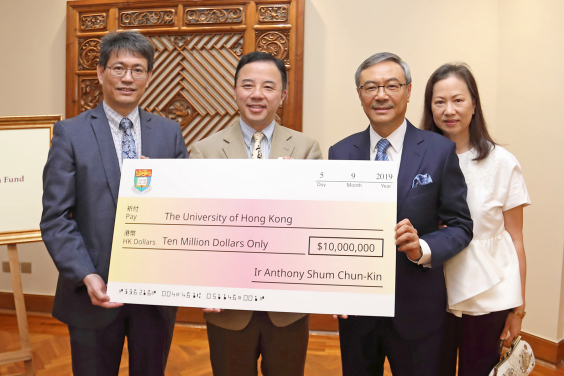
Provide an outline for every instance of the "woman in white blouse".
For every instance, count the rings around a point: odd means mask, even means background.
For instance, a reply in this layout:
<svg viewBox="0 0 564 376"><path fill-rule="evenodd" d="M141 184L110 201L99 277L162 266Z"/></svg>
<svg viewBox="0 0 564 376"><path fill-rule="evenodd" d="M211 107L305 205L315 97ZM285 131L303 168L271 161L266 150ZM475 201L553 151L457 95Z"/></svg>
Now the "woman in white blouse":
<svg viewBox="0 0 564 376"><path fill-rule="evenodd" d="M460 63L443 65L432 74L426 86L422 128L439 133L456 143L460 166L468 186L467 199L474 225L474 238L468 247L444 265L448 299L448 309L440 376L454 376L456 372L457 348L459 351L458 376L487 376L499 359L500 339L511 340L520 333L522 320L525 315L525 289L526 261L522 235L523 219L523 209L530 201L518 161L512 154L494 142L488 133L476 82L468 66Z"/></svg>

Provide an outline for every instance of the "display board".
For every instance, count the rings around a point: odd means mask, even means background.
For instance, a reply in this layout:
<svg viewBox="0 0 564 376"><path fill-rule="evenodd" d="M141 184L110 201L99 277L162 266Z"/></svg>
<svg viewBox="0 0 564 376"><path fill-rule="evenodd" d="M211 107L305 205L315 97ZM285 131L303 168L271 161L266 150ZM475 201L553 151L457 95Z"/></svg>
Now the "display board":
<svg viewBox="0 0 564 376"><path fill-rule="evenodd" d="M41 240L39 225L42 209L41 199L42 195L42 172L48 156L54 123L62 119L62 115L49 115L47 116L30 116L0 117L0 244L14 244Z"/></svg>

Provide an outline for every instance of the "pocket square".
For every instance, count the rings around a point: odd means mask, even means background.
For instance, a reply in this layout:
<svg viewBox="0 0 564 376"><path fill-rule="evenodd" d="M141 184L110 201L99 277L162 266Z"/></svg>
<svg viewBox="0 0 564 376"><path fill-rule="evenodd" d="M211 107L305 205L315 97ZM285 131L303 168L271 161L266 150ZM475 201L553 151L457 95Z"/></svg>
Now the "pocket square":
<svg viewBox="0 0 564 376"><path fill-rule="evenodd" d="M433 182L432 179L429 174L418 174L414 179L412 183L412 188L414 188L418 186L422 186L425 185L430 184Z"/></svg>

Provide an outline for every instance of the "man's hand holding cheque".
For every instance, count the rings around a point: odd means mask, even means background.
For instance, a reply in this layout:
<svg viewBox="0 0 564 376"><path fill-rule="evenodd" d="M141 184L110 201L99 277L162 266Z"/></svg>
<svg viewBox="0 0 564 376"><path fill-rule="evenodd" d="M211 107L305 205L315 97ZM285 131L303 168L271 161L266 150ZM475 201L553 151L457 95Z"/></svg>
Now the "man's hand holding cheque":
<svg viewBox="0 0 564 376"><path fill-rule="evenodd" d="M86 276L83 280L84 285L87 287L88 294L91 299L93 305L99 306L105 308L115 308L119 307L123 305L123 303L110 302L110 296L106 295L107 287L102 278L97 274L93 273Z"/></svg>
<svg viewBox="0 0 564 376"><path fill-rule="evenodd" d="M395 243L399 252L404 252L411 261L418 261L422 257L422 253L418 235L417 234L417 230L412 226L410 221L407 218L397 223L394 229L395 233ZM347 319L349 315L332 315L335 318Z"/></svg>
<svg viewBox="0 0 564 376"><path fill-rule="evenodd" d="M396 245L398 246L397 250L406 254L410 260L414 261L418 261L422 257L423 253L422 252L417 230L413 226L410 221L406 218L401 221L396 225L394 229L397 232L395 233Z"/></svg>

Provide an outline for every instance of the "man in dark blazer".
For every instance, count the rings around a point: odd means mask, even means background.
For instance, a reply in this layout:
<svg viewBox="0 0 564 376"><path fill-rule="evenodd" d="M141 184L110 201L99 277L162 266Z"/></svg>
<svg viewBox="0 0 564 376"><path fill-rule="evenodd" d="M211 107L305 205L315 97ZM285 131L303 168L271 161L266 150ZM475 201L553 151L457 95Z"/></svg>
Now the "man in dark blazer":
<svg viewBox="0 0 564 376"><path fill-rule="evenodd" d="M411 91L411 78L409 68L398 56L388 53L378 53L365 60L357 70L355 78L359 98L371 125L365 131L351 135L329 148L329 159L350 160L385 160L400 161L397 184L397 208L396 243L397 247L395 316L391 318L378 317L340 316L339 323L343 370L345 376L383 375L384 360L387 356L394 376L429 376L437 374L443 324L446 316L446 291L442 264L466 247L472 238L472 222L466 202L466 184L458 163L455 144L440 135L417 129L404 118Z"/></svg>
<svg viewBox="0 0 564 376"><path fill-rule="evenodd" d="M172 337L177 308L111 303L106 291L121 170L123 159L144 157L155 158L187 158L187 150L178 123L141 110L137 105L149 83L153 66L154 48L148 39L136 32L110 33L102 39L97 74L103 90L104 102L97 107L78 116L55 124L52 145L44 171L43 213L40 225L44 242L60 273L53 308L53 316L68 325L70 335L73 375L118 375L125 335L128 337L129 375L163 375Z"/></svg>

